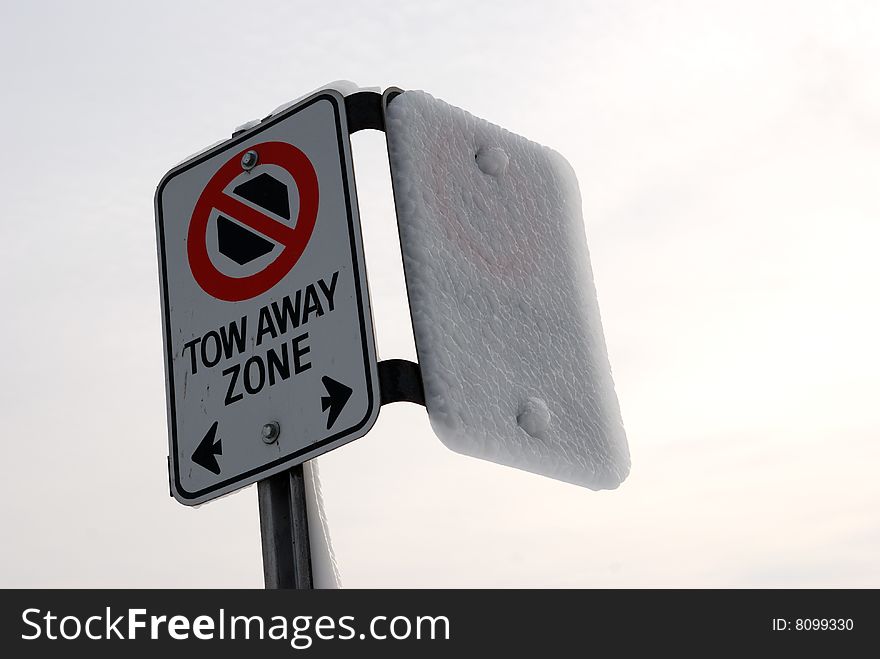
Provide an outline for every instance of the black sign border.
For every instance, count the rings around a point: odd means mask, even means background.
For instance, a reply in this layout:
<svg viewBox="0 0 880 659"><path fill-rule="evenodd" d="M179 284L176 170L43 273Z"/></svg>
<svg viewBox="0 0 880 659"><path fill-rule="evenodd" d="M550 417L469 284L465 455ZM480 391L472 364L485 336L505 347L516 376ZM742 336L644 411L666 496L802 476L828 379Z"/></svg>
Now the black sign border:
<svg viewBox="0 0 880 659"><path fill-rule="evenodd" d="M169 458L169 470L174 492L189 505L204 503L216 497L204 499L206 495L229 487L287 463L292 467L306 461L299 458L357 433L372 419L376 419L376 398L373 388L376 359L371 360L361 284L360 261L363 256L363 249L358 252L349 181L354 182L353 168L349 169L343 139L350 140L349 133L342 125L339 99L333 94L319 92L273 117L265 119L252 129L235 134L233 138L174 168L165 175L157 188L155 199L163 319L165 366L168 387L166 393L168 406L171 447ZM329 101L333 106L348 223L351 254L367 385L368 408L365 417L355 425L288 455L195 492L186 491L181 485L177 430L177 421L171 340L171 326L165 243L164 220L162 210L162 191L173 178L227 150L232 148L314 104L324 100Z"/></svg>

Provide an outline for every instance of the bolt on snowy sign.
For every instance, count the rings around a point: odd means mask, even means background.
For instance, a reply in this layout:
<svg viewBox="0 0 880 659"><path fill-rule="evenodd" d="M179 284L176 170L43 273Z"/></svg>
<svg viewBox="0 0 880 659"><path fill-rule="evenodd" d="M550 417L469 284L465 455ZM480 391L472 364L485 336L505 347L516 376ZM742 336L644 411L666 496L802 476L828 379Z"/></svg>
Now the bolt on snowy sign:
<svg viewBox="0 0 880 659"><path fill-rule="evenodd" d="M188 506L207 501L288 468L365 434L376 420L379 402L375 350L344 101L340 93L325 89L230 140L175 167L162 180L155 195L165 344L170 448L169 462L172 494Z"/></svg>

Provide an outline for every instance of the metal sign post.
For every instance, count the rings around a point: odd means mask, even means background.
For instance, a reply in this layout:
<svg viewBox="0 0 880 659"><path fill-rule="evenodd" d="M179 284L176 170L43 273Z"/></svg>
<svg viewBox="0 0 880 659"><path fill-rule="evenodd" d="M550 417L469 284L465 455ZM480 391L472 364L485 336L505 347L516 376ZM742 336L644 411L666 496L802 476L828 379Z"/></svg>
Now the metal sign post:
<svg viewBox="0 0 880 659"><path fill-rule="evenodd" d="M258 482L258 494L264 579L266 589L313 589L313 578L304 467L300 464L285 472L271 476ZM424 405L424 393L418 364L405 360L393 359L379 362L378 369L381 405L396 402L408 402Z"/></svg>
<svg viewBox="0 0 880 659"><path fill-rule="evenodd" d="M258 493L265 588L270 589L311 589L313 585L311 558L303 465L298 465L288 470L258 482Z"/></svg>
<svg viewBox="0 0 880 659"><path fill-rule="evenodd" d="M384 129L382 96L371 91L344 95L325 89L233 135L231 139L176 166L162 180L155 195L165 347L169 421L169 472L172 495L186 505L198 505L257 481L266 588L312 588L313 582L304 461L366 434L375 421L380 403L423 399L417 365L396 360L377 365L348 134L365 129Z"/></svg>

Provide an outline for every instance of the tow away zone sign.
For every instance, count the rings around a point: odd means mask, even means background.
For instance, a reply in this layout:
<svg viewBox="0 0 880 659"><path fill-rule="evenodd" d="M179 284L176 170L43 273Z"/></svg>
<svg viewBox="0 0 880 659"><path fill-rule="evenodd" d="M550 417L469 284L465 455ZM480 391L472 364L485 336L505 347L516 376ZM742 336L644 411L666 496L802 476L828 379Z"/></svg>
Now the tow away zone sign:
<svg viewBox="0 0 880 659"><path fill-rule="evenodd" d="M165 346L170 447L169 466L173 496L188 506L205 502L288 468L366 434L375 421L379 406L375 351L344 101L338 92L324 90L252 129L174 168L162 180L155 195Z"/></svg>

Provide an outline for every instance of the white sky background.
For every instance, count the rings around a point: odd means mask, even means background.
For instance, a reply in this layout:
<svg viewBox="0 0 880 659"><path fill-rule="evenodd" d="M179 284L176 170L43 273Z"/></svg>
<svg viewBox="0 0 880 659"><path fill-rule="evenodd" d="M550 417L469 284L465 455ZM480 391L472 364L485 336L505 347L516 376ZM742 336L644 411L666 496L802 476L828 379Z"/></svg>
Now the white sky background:
<svg viewBox="0 0 880 659"><path fill-rule="evenodd" d="M578 173L604 325L633 459L631 476L617 491L597 493L453 454L432 435L424 409L402 403L385 408L369 436L320 459L331 529L345 586L880 586L880 316L877 287L880 282L880 5L868 2L740 2L400 3L4 3L0 12L1 141L0 260L2 267L0 430L4 455L0 488L0 586L262 586L255 487L194 510L168 497L164 381L152 198L157 182L173 164L286 101L333 79L348 78L363 84L421 89L564 153ZM381 358L414 358L382 134L362 132L352 139Z"/></svg>

